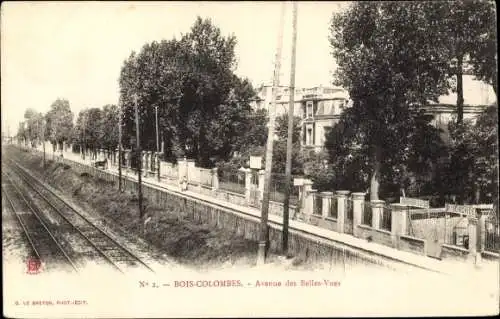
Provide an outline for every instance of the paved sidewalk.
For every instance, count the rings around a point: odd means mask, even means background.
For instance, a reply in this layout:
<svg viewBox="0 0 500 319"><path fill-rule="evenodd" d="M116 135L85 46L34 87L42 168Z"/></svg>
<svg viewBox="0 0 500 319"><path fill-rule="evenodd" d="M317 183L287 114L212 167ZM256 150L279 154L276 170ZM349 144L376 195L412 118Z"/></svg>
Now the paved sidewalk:
<svg viewBox="0 0 500 319"><path fill-rule="evenodd" d="M442 273L451 274L466 273L474 269L472 262L456 262L448 260L440 260L399 250L383 245L367 241L348 234L344 234L295 220L290 220L289 226L291 231L295 230L325 239L343 245L359 250L391 259L395 261ZM251 207L238 205L192 191L181 191L180 187L162 182L158 182L157 177L143 177L142 180L147 184L176 193L185 195L232 210L237 213L241 213L252 216L256 218L260 218L261 210ZM85 161L78 154L70 153L65 153L63 157L77 162L87 164L91 164L87 157ZM282 217L280 216L269 214L269 218L270 224L281 228L282 222ZM127 173L128 170L122 169L123 176L135 181L137 180L137 175L132 173ZM109 165L107 171L118 176L118 169Z"/></svg>

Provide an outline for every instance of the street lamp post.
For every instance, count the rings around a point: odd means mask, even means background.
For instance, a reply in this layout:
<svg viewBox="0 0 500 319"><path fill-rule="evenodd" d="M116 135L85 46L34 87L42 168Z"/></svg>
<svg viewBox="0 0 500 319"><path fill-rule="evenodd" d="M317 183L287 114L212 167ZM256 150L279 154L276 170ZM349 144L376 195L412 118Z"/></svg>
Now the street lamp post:
<svg viewBox="0 0 500 319"><path fill-rule="evenodd" d="M45 168L46 159L45 158L45 119L42 119L42 133L41 131L42 138L43 156L43 167Z"/></svg>
<svg viewBox="0 0 500 319"><path fill-rule="evenodd" d="M157 154L156 158L157 170L157 176L159 182L160 180L160 157L159 142L159 133L158 114L158 107L156 104L155 109L156 127L156 144Z"/></svg>
<svg viewBox="0 0 500 319"><path fill-rule="evenodd" d="M141 177L142 173L142 163L140 142L139 121L138 104L137 100L138 100L137 94L134 94L135 113L136 129L136 143L138 159L137 167L138 175L138 196L139 212L141 220L143 218L142 195L142 181Z"/></svg>
<svg viewBox="0 0 500 319"><path fill-rule="evenodd" d="M121 193L122 189L122 104L120 100L119 105L119 121L118 126L119 124L118 131L119 135L118 146L118 168L119 186L119 190Z"/></svg>

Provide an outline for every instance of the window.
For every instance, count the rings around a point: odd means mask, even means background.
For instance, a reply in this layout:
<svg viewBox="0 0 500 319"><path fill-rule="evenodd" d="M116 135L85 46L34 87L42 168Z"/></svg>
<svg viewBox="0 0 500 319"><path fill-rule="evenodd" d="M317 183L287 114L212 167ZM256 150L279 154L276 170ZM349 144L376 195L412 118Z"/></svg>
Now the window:
<svg viewBox="0 0 500 319"><path fill-rule="evenodd" d="M313 116L313 103L312 101L308 101L306 104L306 118L309 118Z"/></svg>
<svg viewBox="0 0 500 319"><path fill-rule="evenodd" d="M312 140L312 128L307 128L307 132L306 145L311 145L312 143L311 144Z"/></svg>

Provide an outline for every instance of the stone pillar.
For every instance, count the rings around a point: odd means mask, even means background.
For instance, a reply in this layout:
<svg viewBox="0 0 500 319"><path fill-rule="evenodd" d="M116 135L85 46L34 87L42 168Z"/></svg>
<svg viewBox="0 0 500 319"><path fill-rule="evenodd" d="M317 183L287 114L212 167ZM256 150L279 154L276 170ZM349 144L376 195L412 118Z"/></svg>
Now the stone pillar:
<svg viewBox="0 0 500 319"><path fill-rule="evenodd" d="M299 213L298 217L304 219L305 217L308 221L308 219L307 215L311 213L308 200L309 196L309 193L312 189L312 181L307 179L304 179L301 192L302 196L301 197L300 204Z"/></svg>
<svg viewBox="0 0 500 319"><path fill-rule="evenodd" d="M345 223L345 219L347 211L347 197L349 193L349 191L343 190L338 190L340 191L336 191L337 197L337 231L340 233L344 233Z"/></svg>
<svg viewBox="0 0 500 319"><path fill-rule="evenodd" d="M314 200L316 195L317 195L317 190L311 189L307 191L305 191L305 198L304 217L305 221L308 222L310 221L310 217L313 213L315 206Z"/></svg>
<svg viewBox="0 0 500 319"><path fill-rule="evenodd" d="M487 215L480 212L479 211L478 218L478 229L477 227L478 233L478 237L477 235L478 241L478 252L480 253L484 251L486 243L486 221Z"/></svg>
<svg viewBox="0 0 500 319"><path fill-rule="evenodd" d="M144 177L147 177L148 173L148 158L147 153L148 152L144 151L142 153L142 163L141 167L142 169L142 173Z"/></svg>
<svg viewBox="0 0 500 319"><path fill-rule="evenodd" d="M250 205L250 199L251 185L251 181L252 173L251 169L248 168L243 170L245 174L245 196L246 204L249 205Z"/></svg>
<svg viewBox="0 0 500 319"><path fill-rule="evenodd" d="M145 160L143 165L143 169L145 173L145 176L149 176L150 167L151 163L151 152L145 150L144 155Z"/></svg>
<svg viewBox="0 0 500 319"><path fill-rule="evenodd" d="M194 171L196 169L195 164L195 160L193 159L187 159L187 179L188 183L193 180L192 179L193 175L195 174Z"/></svg>
<svg viewBox="0 0 500 319"><path fill-rule="evenodd" d="M260 199L262 202L263 198L264 191L265 177L265 171L263 170L259 170L258 173L258 187L260 195Z"/></svg>
<svg viewBox="0 0 500 319"><path fill-rule="evenodd" d="M126 168L130 168L130 150L124 150L124 167Z"/></svg>
<svg viewBox="0 0 500 319"><path fill-rule="evenodd" d="M187 162L186 158L179 158L177 161L178 175L178 177L179 187L184 179L187 181Z"/></svg>
<svg viewBox="0 0 500 319"><path fill-rule="evenodd" d="M408 225L408 215L407 217L408 206L397 203L393 203L395 204L391 204L391 235L392 239L393 247L398 247L398 236L403 235L407 235Z"/></svg>
<svg viewBox="0 0 500 319"><path fill-rule="evenodd" d="M352 193L352 198L353 220L353 235L356 237L360 237L360 232L359 234L358 226L362 224L362 222L364 211L365 193L363 192L355 192L357 193Z"/></svg>
<svg viewBox="0 0 500 319"><path fill-rule="evenodd" d="M370 205L371 203L372 215L372 228L376 229L380 229L380 219L383 213L383 210L385 202L382 200L371 200Z"/></svg>
<svg viewBox="0 0 500 319"><path fill-rule="evenodd" d="M475 217L469 217L468 220L468 224L469 246L469 259L473 261L474 263L478 263L479 262L481 258L480 256L480 252L478 252L478 233L479 219Z"/></svg>
<svg viewBox="0 0 500 319"><path fill-rule="evenodd" d="M219 189L218 169L219 168L213 168L211 172L212 172L212 190L215 191Z"/></svg>
<svg viewBox="0 0 500 319"><path fill-rule="evenodd" d="M330 216L331 214L331 203L333 195L333 192L321 192L322 198L322 218L325 218Z"/></svg>

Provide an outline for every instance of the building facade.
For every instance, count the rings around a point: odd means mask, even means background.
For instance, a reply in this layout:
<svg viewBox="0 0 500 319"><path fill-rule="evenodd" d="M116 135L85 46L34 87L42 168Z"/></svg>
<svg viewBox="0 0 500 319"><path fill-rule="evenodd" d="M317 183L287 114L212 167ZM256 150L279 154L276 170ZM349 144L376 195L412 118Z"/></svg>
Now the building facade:
<svg viewBox="0 0 500 319"><path fill-rule="evenodd" d="M303 149L308 149L319 151L323 149L325 141L325 135L339 120L343 110L351 106L348 92L344 89L339 87L325 87L320 86L311 88L295 88L294 115L301 118L301 145ZM475 80L473 75L465 74L463 78L464 98L464 119L474 120L484 109L497 101L495 93L492 86L482 81ZM450 90L449 94L441 96L436 103L430 103L425 108L427 114L433 115L432 124L442 130L442 137L446 142L449 138L448 123L456 118L456 106L457 94ZM272 103L272 85L263 85L257 88L258 98L253 105L254 109L265 109L269 111ZM286 85L278 88L275 113L277 117L288 113L290 90Z"/></svg>
<svg viewBox="0 0 500 319"><path fill-rule="evenodd" d="M471 120L473 123L479 114L480 115L487 107L497 103L496 95L492 86L485 82L474 79L474 76L470 74L463 74L463 95L464 101L463 114L464 120ZM448 94L440 97L437 103L429 103L429 105L425 107L426 113L433 116L431 124L440 129L442 132L441 136L445 142L449 141L449 135L448 124L456 119L457 113L456 109L457 97L457 93L451 90Z"/></svg>
<svg viewBox="0 0 500 319"><path fill-rule="evenodd" d="M301 146L305 149L311 149L318 151L323 148L325 140L325 133L337 123L343 110L350 105L347 91L339 87L327 87L320 86L311 88L296 88L294 96L294 116L301 117ZM278 88L275 115L280 116L288 113L289 106L290 92L289 87L282 86ZM259 99L252 105L256 109L265 109L269 111L272 101L272 86L268 85L263 85L257 89Z"/></svg>

